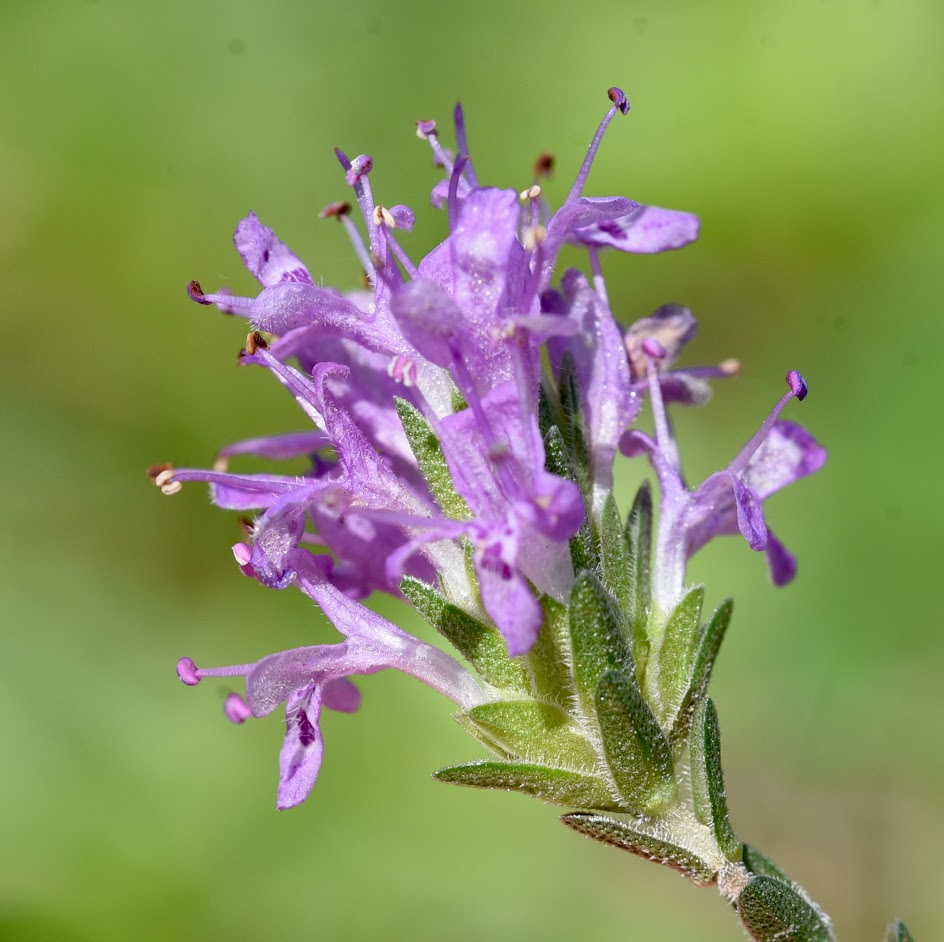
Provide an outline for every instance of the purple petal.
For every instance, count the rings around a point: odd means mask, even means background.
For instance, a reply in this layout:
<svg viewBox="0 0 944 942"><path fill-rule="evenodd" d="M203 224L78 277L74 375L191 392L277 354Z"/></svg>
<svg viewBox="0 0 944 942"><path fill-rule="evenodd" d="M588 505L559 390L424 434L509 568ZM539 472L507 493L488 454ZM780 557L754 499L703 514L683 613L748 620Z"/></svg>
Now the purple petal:
<svg viewBox="0 0 944 942"><path fill-rule="evenodd" d="M348 713L354 713L359 709L361 702L361 692L355 684L346 678L336 678L325 682L323 689L323 702L325 706L336 711Z"/></svg>
<svg viewBox="0 0 944 942"><path fill-rule="evenodd" d="M648 358L641 347L646 340L657 340L665 352L664 357L655 364L660 371L667 370L674 362L686 344L694 338L697 332L697 322L689 309L677 304L667 304L659 308L650 316L637 320L627 329L624 341L635 377L645 377L647 370Z"/></svg>
<svg viewBox="0 0 944 942"><path fill-rule="evenodd" d="M266 331L280 335L297 328L315 325L345 332L367 344L373 339L366 325L372 319L337 291L303 283L284 281L264 289L250 304L249 314L252 325L258 330Z"/></svg>
<svg viewBox="0 0 944 942"><path fill-rule="evenodd" d="M458 347L458 335L464 325L465 317L453 300L446 292L431 281L420 278L412 281L397 291L392 297L390 307L408 341L427 359L438 366L447 367L453 363Z"/></svg>
<svg viewBox="0 0 944 942"><path fill-rule="evenodd" d="M761 498L749 487L735 475L730 475L730 479L733 489L738 525L739 530L754 551L762 550L766 547L768 536Z"/></svg>
<svg viewBox="0 0 944 942"><path fill-rule="evenodd" d="M487 552L476 558L476 571L478 575L483 605L505 638L509 655L513 657L526 653L534 644L543 619L542 610L524 578L515 570L499 559L495 559Z"/></svg>
<svg viewBox="0 0 944 942"><path fill-rule="evenodd" d="M626 252L648 254L681 248L697 239L699 231L699 221L697 216L686 212L665 209L653 206L639 206L631 212L619 217L606 219L574 229L570 234L572 240L588 246L615 248Z"/></svg>
<svg viewBox="0 0 944 942"><path fill-rule="evenodd" d="M771 429L767 437L751 458L743 476L746 483L763 499L787 485L820 469L826 461L827 451L800 424L781 419Z"/></svg>
<svg viewBox="0 0 944 942"><path fill-rule="evenodd" d="M291 694L286 707L286 732L280 755L280 776L277 798L277 809L283 810L300 805L308 796L317 778L322 760L324 744L319 724L321 708L321 685L312 681L306 687Z"/></svg>
<svg viewBox="0 0 944 942"><path fill-rule="evenodd" d="M784 586L795 578L797 570L797 564L796 557L788 551L782 543L768 530L768 540L766 548L766 556L771 580L776 587Z"/></svg>
<svg viewBox="0 0 944 942"><path fill-rule="evenodd" d="M239 223L234 234L234 243L248 270L266 288L284 281L298 282L311 284L312 280L306 267L275 235L273 231L262 224L253 212Z"/></svg>
<svg viewBox="0 0 944 942"><path fill-rule="evenodd" d="M276 460L285 460L310 454L330 445L330 442L325 434L319 431L289 432L288 433L239 441L223 448L218 453L218 458L227 458L237 455L251 455Z"/></svg>

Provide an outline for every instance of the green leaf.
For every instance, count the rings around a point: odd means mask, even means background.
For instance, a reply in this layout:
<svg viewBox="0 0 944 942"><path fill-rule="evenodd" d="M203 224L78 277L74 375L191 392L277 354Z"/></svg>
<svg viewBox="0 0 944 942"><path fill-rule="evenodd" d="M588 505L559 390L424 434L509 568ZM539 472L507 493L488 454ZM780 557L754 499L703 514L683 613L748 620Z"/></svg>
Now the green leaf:
<svg viewBox="0 0 944 942"><path fill-rule="evenodd" d="M504 638L496 628L478 620L445 598L429 584L408 575L400 582L400 590L403 594L433 627L454 645L486 682L501 689L530 694L531 689L530 676L524 658L509 658Z"/></svg>
<svg viewBox="0 0 944 942"><path fill-rule="evenodd" d="M742 861L749 871L753 874L766 876L781 880L792 886L793 882L785 872L767 856L751 845L744 843L743 848L743 854Z"/></svg>
<svg viewBox="0 0 944 942"><path fill-rule="evenodd" d="M522 792L554 804L576 807L619 810L601 779L567 770L557 769L529 763L486 760L442 769L433 774L437 780L461 786Z"/></svg>
<svg viewBox="0 0 944 942"><path fill-rule="evenodd" d="M456 491L439 441L425 417L410 402L395 396L396 408L408 441L425 480L434 498L446 516L461 520L471 519L472 515L467 503Z"/></svg>
<svg viewBox="0 0 944 942"><path fill-rule="evenodd" d="M718 653L733 611L733 600L727 599L716 610L709 621L703 628L695 652L691 680L679 706L670 740L674 746L684 741L688 737L695 705L705 698L714 663Z"/></svg>
<svg viewBox="0 0 944 942"><path fill-rule="evenodd" d="M649 651L648 622L651 606L651 568L652 516L652 499L650 484L645 480L638 490L625 525L625 537L628 548L628 570L630 586L630 603L627 609L632 626L634 656L642 671L645 667Z"/></svg>
<svg viewBox="0 0 944 942"><path fill-rule="evenodd" d="M567 607L546 595L539 599L544 615L543 622L534 645L525 657L531 672L534 695L537 699L553 703L565 709L573 708L575 692L569 664L570 639Z"/></svg>
<svg viewBox="0 0 944 942"><path fill-rule="evenodd" d="M579 574L571 590L569 609L570 648L579 704L586 718L594 718L596 714L596 692L599 681L605 672L612 670L634 676L632 656L622 631L619 614L611 597L593 571L584 571Z"/></svg>
<svg viewBox="0 0 944 942"><path fill-rule="evenodd" d="M705 698L697 706L694 714L690 738L691 782L695 814L700 822L712 828L721 850L731 860L737 862L742 859L742 845L734 833L729 821L720 756L720 734L716 710L710 698Z"/></svg>
<svg viewBox="0 0 944 942"><path fill-rule="evenodd" d="M571 458L567 452L561 429L555 425L544 435L545 461L546 470L562 478L576 483L576 476ZM576 534L568 541L574 572L595 568L597 559L590 526L586 519Z"/></svg>
<svg viewBox="0 0 944 942"><path fill-rule="evenodd" d="M891 922L886 928L883 942L913 942L913 938L910 932L904 923L896 919Z"/></svg>
<svg viewBox="0 0 944 942"><path fill-rule="evenodd" d="M560 400L560 425L566 450L570 457L576 476L576 480L586 498L590 494L591 480L591 457L587 444L580 392L577 381L575 365L573 357L569 352L565 352L561 360L558 377L558 384Z"/></svg>
<svg viewBox="0 0 944 942"><path fill-rule="evenodd" d="M596 709L606 760L614 781L627 806L639 814L655 814L676 800L678 794L671 749L647 703L635 683L618 670L609 670L602 675L596 693Z"/></svg>
<svg viewBox="0 0 944 942"><path fill-rule="evenodd" d="M593 771L599 760L593 748L565 712L555 705L529 700L515 701L498 701L473 707L459 716L466 718L492 741L497 743L506 754L534 764L584 773Z"/></svg>
<svg viewBox="0 0 944 942"><path fill-rule="evenodd" d="M701 630L700 621L704 598L704 587L698 586L688 591L671 613L664 627L657 655L658 671L654 672L657 679L658 696L650 696L650 700L661 707L661 719L665 722L672 720L683 702L691 682Z"/></svg>
<svg viewBox="0 0 944 942"><path fill-rule="evenodd" d="M792 887L775 878L763 876L754 876L740 894L736 904L742 923L756 942L832 942L834 937L830 923L814 906Z"/></svg>
<svg viewBox="0 0 944 942"><path fill-rule="evenodd" d="M570 828L593 839L676 869L697 885L708 885L714 881L715 874L712 868L691 851L652 837L637 830L620 820L604 816L584 813L571 813L561 817L561 821Z"/></svg>
<svg viewBox="0 0 944 942"><path fill-rule="evenodd" d="M626 622L630 622L635 603L630 568L630 555L628 545L624 535L622 524L614 495L610 492L604 504L600 537L600 553L604 578L608 587L614 596ZM624 626L631 629L631 625Z"/></svg>

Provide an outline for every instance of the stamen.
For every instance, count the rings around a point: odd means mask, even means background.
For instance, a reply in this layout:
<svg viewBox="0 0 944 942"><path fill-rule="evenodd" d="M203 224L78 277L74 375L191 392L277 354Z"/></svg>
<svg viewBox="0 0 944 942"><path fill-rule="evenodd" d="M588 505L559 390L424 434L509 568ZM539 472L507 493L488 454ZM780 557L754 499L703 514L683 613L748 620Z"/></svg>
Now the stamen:
<svg viewBox="0 0 944 942"><path fill-rule="evenodd" d="M539 155L535 162L534 166L533 175L536 180L541 179L548 178L552 175L554 164L554 158L552 154L545 152Z"/></svg>
<svg viewBox="0 0 944 942"><path fill-rule="evenodd" d="M802 375L797 370L790 370L786 376L786 380L793 394L799 401L803 401L806 397L808 393L808 386Z"/></svg>
<svg viewBox="0 0 944 942"><path fill-rule="evenodd" d="M170 496L179 492L182 488L180 481L176 480L176 473L172 466L168 464L166 465L159 465L148 469L148 475L152 481L165 495Z"/></svg>
<svg viewBox="0 0 944 942"><path fill-rule="evenodd" d="M187 287L187 293L191 300L203 305L210 305L212 302L207 299L203 290L199 282L195 280L191 280Z"/></svg>
<svg viewBox="0 0 944 942"><path fill-rule="evenodd" d="M390 211L385 207L379 204L375 206L372 217L375 225L379 226L384 225L391 229L396 228L397 224L396 220Z"/></svg>
<svg viewBox="0 0 944 942"><path fill-rule="evenodd" d="M641 348L648 357L655 359L664 359L667 354L665 347L657 340L653 338L647 338L642 341Z"/></svg>
<svg viewBox="0 0 944 942"><path fill-rule="evenodd" d="M383 226L382 231L388 246L396 258L407 272L411 278L419 278L419 272L417 268L401 246L391 231L391 227Z"/></svg>
<svg viewBox="0 0 944 942"><path fill-rule="evenodd" d="M179 678L185 685L194 686L198 684L201 678L194 662L188 657L183 657L178 660L176 669Z"/></svg>
<svg viewBox="0 0 944 942"><path fill-rule="evenodd" d="M534 184L527 189L520 192L519 199L522 203L528 202L530 200L536 200L541 195L542 189L539 184Z"/></svg>
<svg viewBox="0 0 944 942"><path fill-rule="evenodd" d="M612 119L618 111L625 115L629 110L629 103L621 89L614 87L608 89L608 96L613 104L601 122L591 142L586 156L575 181L565 201L566 204L577 199L580 195L605 132Z"/></svg>
<svg viewBox="0 0 944 942"><path fill-rule="evenodd" d="M599 259L599 253L596 247L588 246L588 252L593 276L594 288L597 294L606 306L609 307L608 295L605 284ZM664 358L665 352L663 349L662 355Z"/></svg>
<svg viewBox="0 0 944 942"><path fill-rule="evenodd" d="M240 353L240 359L243 355L248 356L254 356L258 349L267 350L269 345L260 332L256 331L251 331L247 336L245 347Z"/></svg>
<svg viewBox="0 0 944 942"><path fill-rule="evenodd" d="M719 368L722 373L729 376L733 376L739 374L741 369L741 364L739 360L735 358L729 358L719 363Z"/></svg>
<svg viewBox="0 0 944 942"><path fill-rule="evenodd" d="M224 712L228 719L235 724L239 725L243 723L252 716L251 710L243 697L237 693L233 692L229 694L224 702Z"/></svg>
<svg viewBox="0 0 944 942"><path fill-rule="evenodd" d="M805 380L797 370L790 370L786 377L789 390L778 402L755 434L746 444L729 466L728 470L735 475L742 472L747 466L750 459L766 439L787 403L794 397L801 401L808 395L808 386Z"/></svg>
<svg viewBox="0 0 944 942"><path fill-rule="evenodd" d="M328 204L325 208L321 210L319 214L320 218L338 218L349 215L351 210L351 204L346 201L337 201Z"/></svg>
<svg viewBox="0 0 944 942"><path fill-rule="evenodd" d="M431 137L437 135L437 124L435 120L420 120L416 122L416 135L422 140L427 140Z"/></svg>
<svg viewBox="0 0 944 942"><path fill-rule="evenodd" d="M338 217L345 229L367 279L367 283L363 286L368 289L376 275L371 259L370 254L354 222L349 215L345 214Z"/></svg>
<svg viewBox="0 0 944 942"><path fill-rule="evenodd" d="M368 155L359 155L353 159L349 168L346 172L346 177L347 181L352 187L356 186L360 182L362 178L371 172L373 165L372 158Z"/></svg>

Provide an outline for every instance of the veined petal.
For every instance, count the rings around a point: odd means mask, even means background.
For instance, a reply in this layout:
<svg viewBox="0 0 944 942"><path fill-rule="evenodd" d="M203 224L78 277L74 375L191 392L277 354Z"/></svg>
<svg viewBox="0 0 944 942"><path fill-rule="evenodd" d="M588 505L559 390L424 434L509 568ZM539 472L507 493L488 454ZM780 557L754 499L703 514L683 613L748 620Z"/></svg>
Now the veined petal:
<svg viewBox="0 0 944 942"><path fill-rule="evenodd" d="M312 284L312 280L306 267L275 235L273 230L263 225L253 211L239 223L234 234L234 244L251 274L266 288L284 281Z"/></svg>
<svg viewBox="0 0 944 942"><path fill-rule="evenodd" d="M736 475L730 475L733 492L739 530L754 551L764 550L767 543L767 529L763 509L763 503L759 496Z"/></svg>
<svg viewBox="0 0 944 942"><path fill-rule="evenodd" d="M324 744L319 724L321 709L322 689L320 684L311 681L306 687L290 694L286 710L286 733L280 755L280 776L277 797L277 809L282 810L297 806L307 798L317 778L322 761Z"/></svg>
<svg viewBox="0 0 944 942"><path fill-rule="evenodd" d="M625 215L601 219L590 225L575 226L570 235L572 241L589 246L614 248L625 252L649 254L681 248L697 239L700 225L698 217L690 213L652 206L640 205Z"/></svg>
<svg viewBox="0 0 944 942"><path fill-rule="evenodd" d="M791 483L813 473L822 467L827 457L826 449L800 424L786 420L779 420L772 428L768 436L753 455L743 476L745 481L763 499Z"/></svg>

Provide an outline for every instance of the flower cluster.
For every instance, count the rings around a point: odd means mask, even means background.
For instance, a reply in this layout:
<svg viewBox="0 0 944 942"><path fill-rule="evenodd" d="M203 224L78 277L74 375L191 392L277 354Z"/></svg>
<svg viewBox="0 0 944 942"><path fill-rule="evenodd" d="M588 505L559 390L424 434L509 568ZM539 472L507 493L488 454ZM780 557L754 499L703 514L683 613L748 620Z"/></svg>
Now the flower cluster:
<svg viewBox="0 0 944 942"><path fill-rule="evenodd" d="M177 674L189 686L207 677L246 677L246 698L231 693L225 711L235 723L287 706L277 805L282 810L306 799L323 759L320 709L357 710L360 694L349 678L393 667L418 678L456 702L472 731L501 755L580 778L580 788L533 773L460 782L519 788L573 806L654 811L671 791L597 780L600 749L607 749L602 702L623 682L595 673L590 699L582 698L578 609L592 622L602 592L636 613L618 671L637 677L670 749L705 687L694 665L673 705L654 658L686 593L685 562L714 536L741 533L754 550L765 551L774 583L792 579L796 561L766 527L763 503L773 492L821 467L826 453L801 426L778 418L787 401L807 395L803 377L790 371L787 392L732 463L692 491L685 482L665 404L701 405L709 396L708 380L736 374L737 362L690 369L673 365L696 328L690 311L671 304L623 329L611 311L597 256L605 249L644 254L678 249L698 237L697 217L616 197L585 197L584 186L607 126L630 106L621 89L612 88L609 106L564 203L552 213L539 185L551 159L538 160L532 185L520 191L480 186L468 150L462 110L455 108L455 155L442 146L435 121L417 123L444 174L431 198L448 216L449 236L416 264L398 240L414 223L409 207L377 203L370 186L371 157L336 154L355 199L326 207L349 233L370 290L345 293L326 287L253 213L237 225L234 245L262 289L255 298L207 292L191 281L190 298L248 320L250 331L240 363L267 368L295 399L310 422L305 430L238 442L223 449L212 470L156 466L150 475L165 494L188 482L205 482L219 507L258 514L233 552L243 573L270 588L296 587L318 603L344 640L271 654L252 664L207 669L181 658ZM650 459L661 493L653 559L613 563L613 468L616 452ZM406 598L444 634L470 666L408 634L362 604L375 591ZM543 726L530 743L512 744L498 732L500 710L526 701ZM301 475L230 473L227 461L235 455L311 460ZM571 269L556 278L556 261L565 242L585 248L590 274ZM627 540L649 521L643 490L626 524ZM647 396L654 419L653 436L631 428ZM554 727L555 761L537 755ZM569 618L574 637L567 640L558 628ZM564 717L555 727L546 710Z"/></svg>

